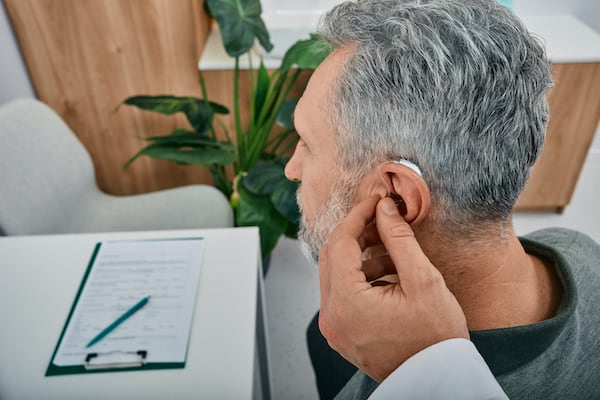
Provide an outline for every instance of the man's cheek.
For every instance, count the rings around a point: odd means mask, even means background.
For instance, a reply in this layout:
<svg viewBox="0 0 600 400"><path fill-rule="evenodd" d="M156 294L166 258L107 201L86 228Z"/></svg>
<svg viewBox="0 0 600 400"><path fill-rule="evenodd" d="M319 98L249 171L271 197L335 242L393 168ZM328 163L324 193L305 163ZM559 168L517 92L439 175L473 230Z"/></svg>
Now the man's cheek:
<svg viewBox="0 0 600 400"><path fill-rule="evenodd" d="M307 203L305 196L304 197L305 192L300 190L300 187L297 192L297 202L299 209L300 212L306 221L311 218L310 217L310 207Z"/></svg>

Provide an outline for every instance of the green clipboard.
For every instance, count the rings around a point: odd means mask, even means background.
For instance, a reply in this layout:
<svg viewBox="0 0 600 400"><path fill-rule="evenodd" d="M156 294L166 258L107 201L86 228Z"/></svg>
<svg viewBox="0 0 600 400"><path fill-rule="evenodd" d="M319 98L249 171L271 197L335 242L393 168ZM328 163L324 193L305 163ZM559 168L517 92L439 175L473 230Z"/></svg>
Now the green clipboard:
<svg viewBox="0 0 600 400"><path fill-rule="evenodd" d="M130 360L126 362L111 362L110 359L114 352L110 352L104 353L100 352L90 351L80 365L56 365L55 360L77 307L96 261L97 257L104 242L100 242L96 244L73 303L58 340L46 371L45 376L52 376L74 374L132 371L147 370L184 368L186 363L187 356L180 362L146 362L148 351L147 349L139 349L124 351L119 351L121 359L124 354ZM195 237L191 238L161 239L140 240L136 242L183 241L188 240L203 241L202 237ZM187 348L191 331L191 322L188 331L185 353L187 354ZM196 298L197 286L197 281L193 297ZM126 240L122 242L132 242L134 241ZM108 362L103 362L104 358Z"/></svg>

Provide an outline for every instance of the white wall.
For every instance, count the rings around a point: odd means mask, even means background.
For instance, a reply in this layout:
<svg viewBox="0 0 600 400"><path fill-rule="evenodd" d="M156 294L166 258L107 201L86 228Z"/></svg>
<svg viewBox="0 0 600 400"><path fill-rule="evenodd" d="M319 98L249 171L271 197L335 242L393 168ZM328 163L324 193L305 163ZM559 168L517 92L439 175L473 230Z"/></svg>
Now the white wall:
<svg viewBox="0 0 600 400"><path fill-rule="evenodd" d="M573 14L589 26L600 33L600 1L596 0L513 0L515 12L520 15L542 15L565 14Z"/></svg>
<svg viewBox="0 0 600 400"><path fill-rule="evenodd" d="M0 104L12 99L20 97L35 97L34 91L31 84L25 65L19 51L3 2L0 0Z"/></svg>

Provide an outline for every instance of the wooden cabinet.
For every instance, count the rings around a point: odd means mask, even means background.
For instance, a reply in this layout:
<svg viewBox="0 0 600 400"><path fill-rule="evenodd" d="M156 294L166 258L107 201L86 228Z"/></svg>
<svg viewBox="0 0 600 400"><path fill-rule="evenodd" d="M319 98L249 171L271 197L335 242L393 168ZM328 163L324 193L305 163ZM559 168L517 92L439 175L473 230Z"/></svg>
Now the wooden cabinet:
<svg viewBox="0 0 600 400"><path fill-rule="evenodd" d="M517 204L517 211L561 211L570 201L600 118L600 63L553 63L553 74L556 85L549 91L550 119L544 149L542 155L534 167L531 177Z"/></svg>
<svg viewBox="0 0 600 400"><path fill-rule="evenodd" d="M135 162L128 170L121 169L124 162L144 145L137 137L168 133L172 128L188 124L181 116L165 117L127 107L118 107L124 98L138 94L168 94L201 96L198 80L198 61L207 41L210 25L200 0L4 0L29 70L38 97L57 111L78 135L94 159L99 187L110 194L134 194L191 183L211 183L211 176L201 168L180 166L144 157ZM535 19L525 22L545 39L544 29L557 38L548 38L556 84L549 94L551 114L545 149L518 204L518 210L562 210L569 202L600 116L600 36L582 28L579 22L570 17L561 19ZM217 65L204 73L211 100L231 105L232 72ZM564 36L570 34L591 36L590 43L575 37L571 46ZM571 59L561 54L579 49L582 53ZM555 41L569 48L556 50Z"/></svg>
<svg viewBox="0 0 600 400"><path fill-rule="evenodd" d="M550 119L543 153L535 166L530 179L517 204L517 210L530 211L562 211L570 201L600 118L600 35L571 15L554 15L552 16L523 16L522 19L529 30L536 34L545 45L551 61L555 85L549 92Z"/></svg>

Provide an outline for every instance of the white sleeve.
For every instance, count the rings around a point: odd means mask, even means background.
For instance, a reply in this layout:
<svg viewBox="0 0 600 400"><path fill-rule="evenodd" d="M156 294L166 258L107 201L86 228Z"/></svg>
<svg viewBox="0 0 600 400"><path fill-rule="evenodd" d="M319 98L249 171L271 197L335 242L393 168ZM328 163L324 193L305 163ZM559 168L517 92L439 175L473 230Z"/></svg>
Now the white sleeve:
<svg viewBox="0 0 600 400"><path fill-rule="evenodd" d="M483 400L508 400L508 398L492 374L489 368L471 341L457 338L443 341L424 349L407 360L385 379L371 395L368 400L401 399L408 399Z"/></svg>

